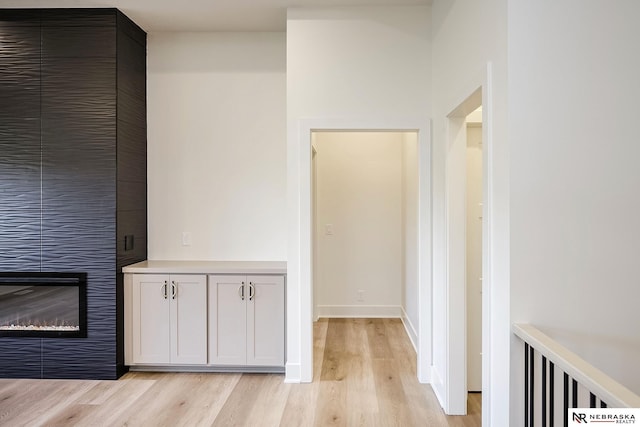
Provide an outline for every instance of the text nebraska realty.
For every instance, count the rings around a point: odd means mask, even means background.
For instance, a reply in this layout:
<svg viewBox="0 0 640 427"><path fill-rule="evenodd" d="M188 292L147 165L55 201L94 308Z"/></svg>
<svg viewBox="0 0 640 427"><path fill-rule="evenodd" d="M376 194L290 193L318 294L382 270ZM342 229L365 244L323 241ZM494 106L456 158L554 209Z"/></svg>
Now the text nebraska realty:
<svg viewBox="0 0 640 427"><path fill-rule="evenodd" d="M579 423L588 423L593 422L604 423L627 424L636 424L636 419L634 414L591 414L579 413L573 412L573 421Z"/></svg>

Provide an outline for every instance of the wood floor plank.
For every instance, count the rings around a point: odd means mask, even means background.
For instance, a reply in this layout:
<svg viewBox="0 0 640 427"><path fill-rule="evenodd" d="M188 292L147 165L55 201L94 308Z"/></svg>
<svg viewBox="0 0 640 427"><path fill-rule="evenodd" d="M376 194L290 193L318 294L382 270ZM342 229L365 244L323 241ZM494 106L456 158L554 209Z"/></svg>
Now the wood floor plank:
<svg viewBox="0 0 640 427"><path fill-rule="evenodd" d="M100 405L110 398L113 394L118 392L127 382L123 380L124 381L102 382L98 383L79 398L76 403L83 405Z"/></svg>
<svg viewBox="0 0 640 427"><path fill-rule="evenodd" d="M258 395L251 405L249 405L247 409L249 413L245 425L256 426L269 426L278 427L281 423L282 416L286 403L291 385L283 383L285 377L280 374L266 374L260 376L260 383L258 386L259 391Z"/></svg>
<svg viewBox="0 0 640 427"><path fill-rule="evenodd" d="M149 374L149 378L154 382L143 395L139 397L135 405L131 406L120 415L124 423L133 426L147 426L152 424L152 422L159 426L166 425L163 421L166 415L167 407L172 404L180 397L180 393L183 389L185 382L192 378L188 376L171 373L169 374Z"/></svg>
<svg viewBox="0 0 640 427"><path fill-rule="evenodd" d="M41 425L45 419L64 410L95 385L98 381L84 381L78 382L67 380L51 380L44 383L40 380L19 380L18 391L12 395L11 399L3 401L0 410L0 422L4 425L27 426Z"/></svg>
<svg viewBox="0 0 640 427"><path fill-rule="evenodd" d="M316 412L316 406L319 392L320 382L316 381L312 383L291 385L285 406L279 426L284 427L306 427L314 425L314 421Z"/></svg>
<svg viewBox="0 0 640 427"><path fill-rule="evenodd" d="M108 426L112 426L125 425L125 419L123 414L130 413L136 413L140 401L144 395L156 382L156 380L146 378L145 376L139 377L134 373L129 373L115 383L121 384L121 386L89 414L84 418L79 421L77 427L86 427L103 425ZM111 380L108 384L114 384Z"/></svg>
<svg viewBox="0 0 640 427"><path fill-rule="evenodd" d="M387 359L373 359L373 369L378 400L378 404L380 408L379 415L377 419L377 425L381 426L411 426L415 425L410 413L410 410L407 404L407 400L397 366L393 360Z"/></svg>
<svg viewBox="0 0 640 427"><path fill-rule="evenodd" d="M374 319L367 319L366 324L366 329L372 359L388 358L392 357L392 354L388 339L385 333L385 328L384 319Z"/></svg>
<svg viewBox="0 0 640 427"><path fill-rule="evenodd" d="M51 417L47 417L46 422L34 424L35 425L41 425L49 427L65 427L72 426L76 427L80 425L84 419L90 417L92 412L94 409L90 404L74 404L68 406L56 415ZM104 425L102 424L94 424L97 425Z"/></svg>
<svg viewBox="0 0 640 427"><path fill-rule="evenodd" d="M282 427L305 427L313 425L316 412L316 406L319 390L320 378L323 364L325 345L329 319L323 318L313 324L313 343L314 347L313 368L313 382L309 384L297 384L290 388L286 406L285 406L280 425Z"/></svg>
<svg viewBox="0 0 640 427"><path fill-rule="evenodd" d="M347 323L347 319L331 319L328 324L326 336L324 353L320 378L321 381L342 381L346 375L345 364L343 358L347 357L345 350L346 343L345 330L345 326Z"/></svg>
<svg viewBox="0 0 640 427"><path fill-rule="evenodd" d="M248 423L250 410L264 395L261 394L262 388L267 380L267 374L243 374L224 404L214 422L213 426L223 427L252 425ZM281 380L280 384L285 387Z"/></svg>
<svg viewBox="0 0 640 427"><path fill-rule="evenodd" d="M335 381L323 380L320 384L316 405L317 409L316 415L314 422L314 427L337 426L348 426L348 409L346 405L346 382L342 381Z"/></svg>
<svg viewBox="0 0 640 427"><path fill-rule="evenodd" d="M313 331L314 338L313 343L314 347L313 364L313 382L320 381L320 377L322 369L328 324L329 324L328 319L320 319L316 322L314 322Z"/></svg>
<svg viewBox="0 0 640 427"><path fill-rule="evenodd" d="M347 388L347 407L350 408L347 415L348 426L374 426L379 409L377 392L372 365L372 359L364 319L350 319L345 326L345 336L347 341L346 350L349 356L344 358L347 374L346 378Z"/></svg>
<svg viewBox="0 0 640 427"><path fill-rule="evenodd" d="M109 427L119 426L140 427L219 426L276 427L343 426L354 427L389 426L477 427L481 425L481 394L469 394L467 417L449 417L444 415L430 386L418 383L416 376L416 354L400 319L322 319L314 323L313 383L307 384L284 384L284 376L275 374L156 373L130 372L117 381L9 380L0 380L0 423L2 427L38 426Z"/></svg>

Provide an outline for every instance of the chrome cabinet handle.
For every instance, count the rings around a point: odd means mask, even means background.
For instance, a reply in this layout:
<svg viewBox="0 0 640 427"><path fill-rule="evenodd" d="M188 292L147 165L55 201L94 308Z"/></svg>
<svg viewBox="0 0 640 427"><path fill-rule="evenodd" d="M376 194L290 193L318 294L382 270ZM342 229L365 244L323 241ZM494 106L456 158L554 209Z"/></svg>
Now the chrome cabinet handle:
<svg viewBox="0 0 640 427"><path fill-rule="evenodd" d="M242 300L244 301L244 282L241 282L241 284L239 288L238 289L238 293Z"/></svg>
<svg viewBox="0 0 640 427"><path fill-rule="evenodd" d="M164 285L162 287L162 291L164 299L167 299L167 281L164 281Z"/></svg>
<svg viewBox="0 0 640 427"><path fill-rule="evenodd" d="M175 299L177 295L177 286L175 282L176 281L172 281L172 299L176 300Z"/></svg>
<svg viewBox="0 0 640 427"><path fill-rule="evenodd" d="M253 282L249 282L249 301L252 301L255 295L255 286L251 283Z"/></svg>

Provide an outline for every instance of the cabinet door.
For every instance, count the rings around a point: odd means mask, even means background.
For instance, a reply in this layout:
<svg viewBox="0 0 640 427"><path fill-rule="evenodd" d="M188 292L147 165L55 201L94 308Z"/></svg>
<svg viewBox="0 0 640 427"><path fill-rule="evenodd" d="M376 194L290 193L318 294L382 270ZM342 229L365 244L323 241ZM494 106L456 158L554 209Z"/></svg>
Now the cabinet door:
<svg viewBox="0 0 640 427"><path fill-rule="evenodd" d="M260 366L284 366L285 309L284 276L247 276L250 292L247 301L247 365Z"/></svg>
<svg viewBox="0 0 640 427"><path fill-rule="evenodd" d="M170 337L169 333L170 327L169 282L169 276L163 275L134 274L133 278L132 313L132 359L134 363L170 363Z"/></svg>
<svg viewBox="0 0 640 427"><path fill-rule="evenodd" d="M171 363L182 364L206 364L207 360L207 294L206 275L171 275L170 280L169 293L171 312Z"/></svg>
<svg viewBox="0 0 640 427"><path fill-rule="evenodd" d="M223 276L211 275L209 279L209 363L219 365L244 365L246 361L246 300L248 296L248 287L243 276Z"/></svg>

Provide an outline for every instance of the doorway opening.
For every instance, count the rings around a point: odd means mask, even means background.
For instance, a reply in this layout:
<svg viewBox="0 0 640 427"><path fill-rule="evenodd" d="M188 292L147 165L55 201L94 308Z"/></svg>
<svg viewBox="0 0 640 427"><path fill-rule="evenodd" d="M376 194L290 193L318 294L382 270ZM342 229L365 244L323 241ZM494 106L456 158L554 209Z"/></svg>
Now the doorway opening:
<svg viewBox="0 0 640 427"><path fill-rule="evenodd" d="M313 300L314 321L320 317L401 318L412 344L417 348L418 312L418 137L417 132L378 131L374 132L356 131L345 132L327 131L313 131L312 136Z"/></svg>
<svg viewBox="0 0 640 427"><path fill-rule="evenodd" d="M466 322L467 336L467 390L471 393L480 393L482 389L482 243L483 228L482 223L483 215L482 169L483 165L482 150L482 108L480 107L466 117L467 144L466 149L466 307L467 318Z"/></svg>
<svg viewBox="0 0 640 427"><path fill-rule="evenodd" d="M486 267L488 263L487 240L487 227L488 219L486 198L487 154L483 141L487 130L483 125L486 112L483 108L483 87L479 87L448 115L448 138L446 168L446 264L448 313L447 318L447 358L448 362L446 412L450 414L467 414L468 403L478 399L469 399L468 392L483 392L483 382L486 374L484 357L487 339L485 319L488 280Z"/></svg>
<svg viewBox="0 0 640 427"><path fill-rule="evenodd" d="M297 226L291 230L288 270L292 283L299 283L299 292L295 293L296 302L289 303L292 315L300 315L300 328L294 328L292 323L288 327L293 335L289 334L288 343L296 343L291 347L291 354L295 354L299 348L299 365L292 359L287 364L287 381L309 382L312 380L313 366L313 323L314 317L313 278L312 269L313 263L312 162L312 133L324 131L382 131L415 132L417 137L418 189L418 248L417 252L418 264L418 293L417 358L417 374L419 381L425 383L431 380L432 350L432 310L430 297L432 292L431 219L431 138L429 121L423 118L401 118L397 119L370 120L364 119L310 119L300 120L298 128L299 154L296 158L299 186L294 187L297 204ZM299 306L299 311L293 309Z"/></svg>

